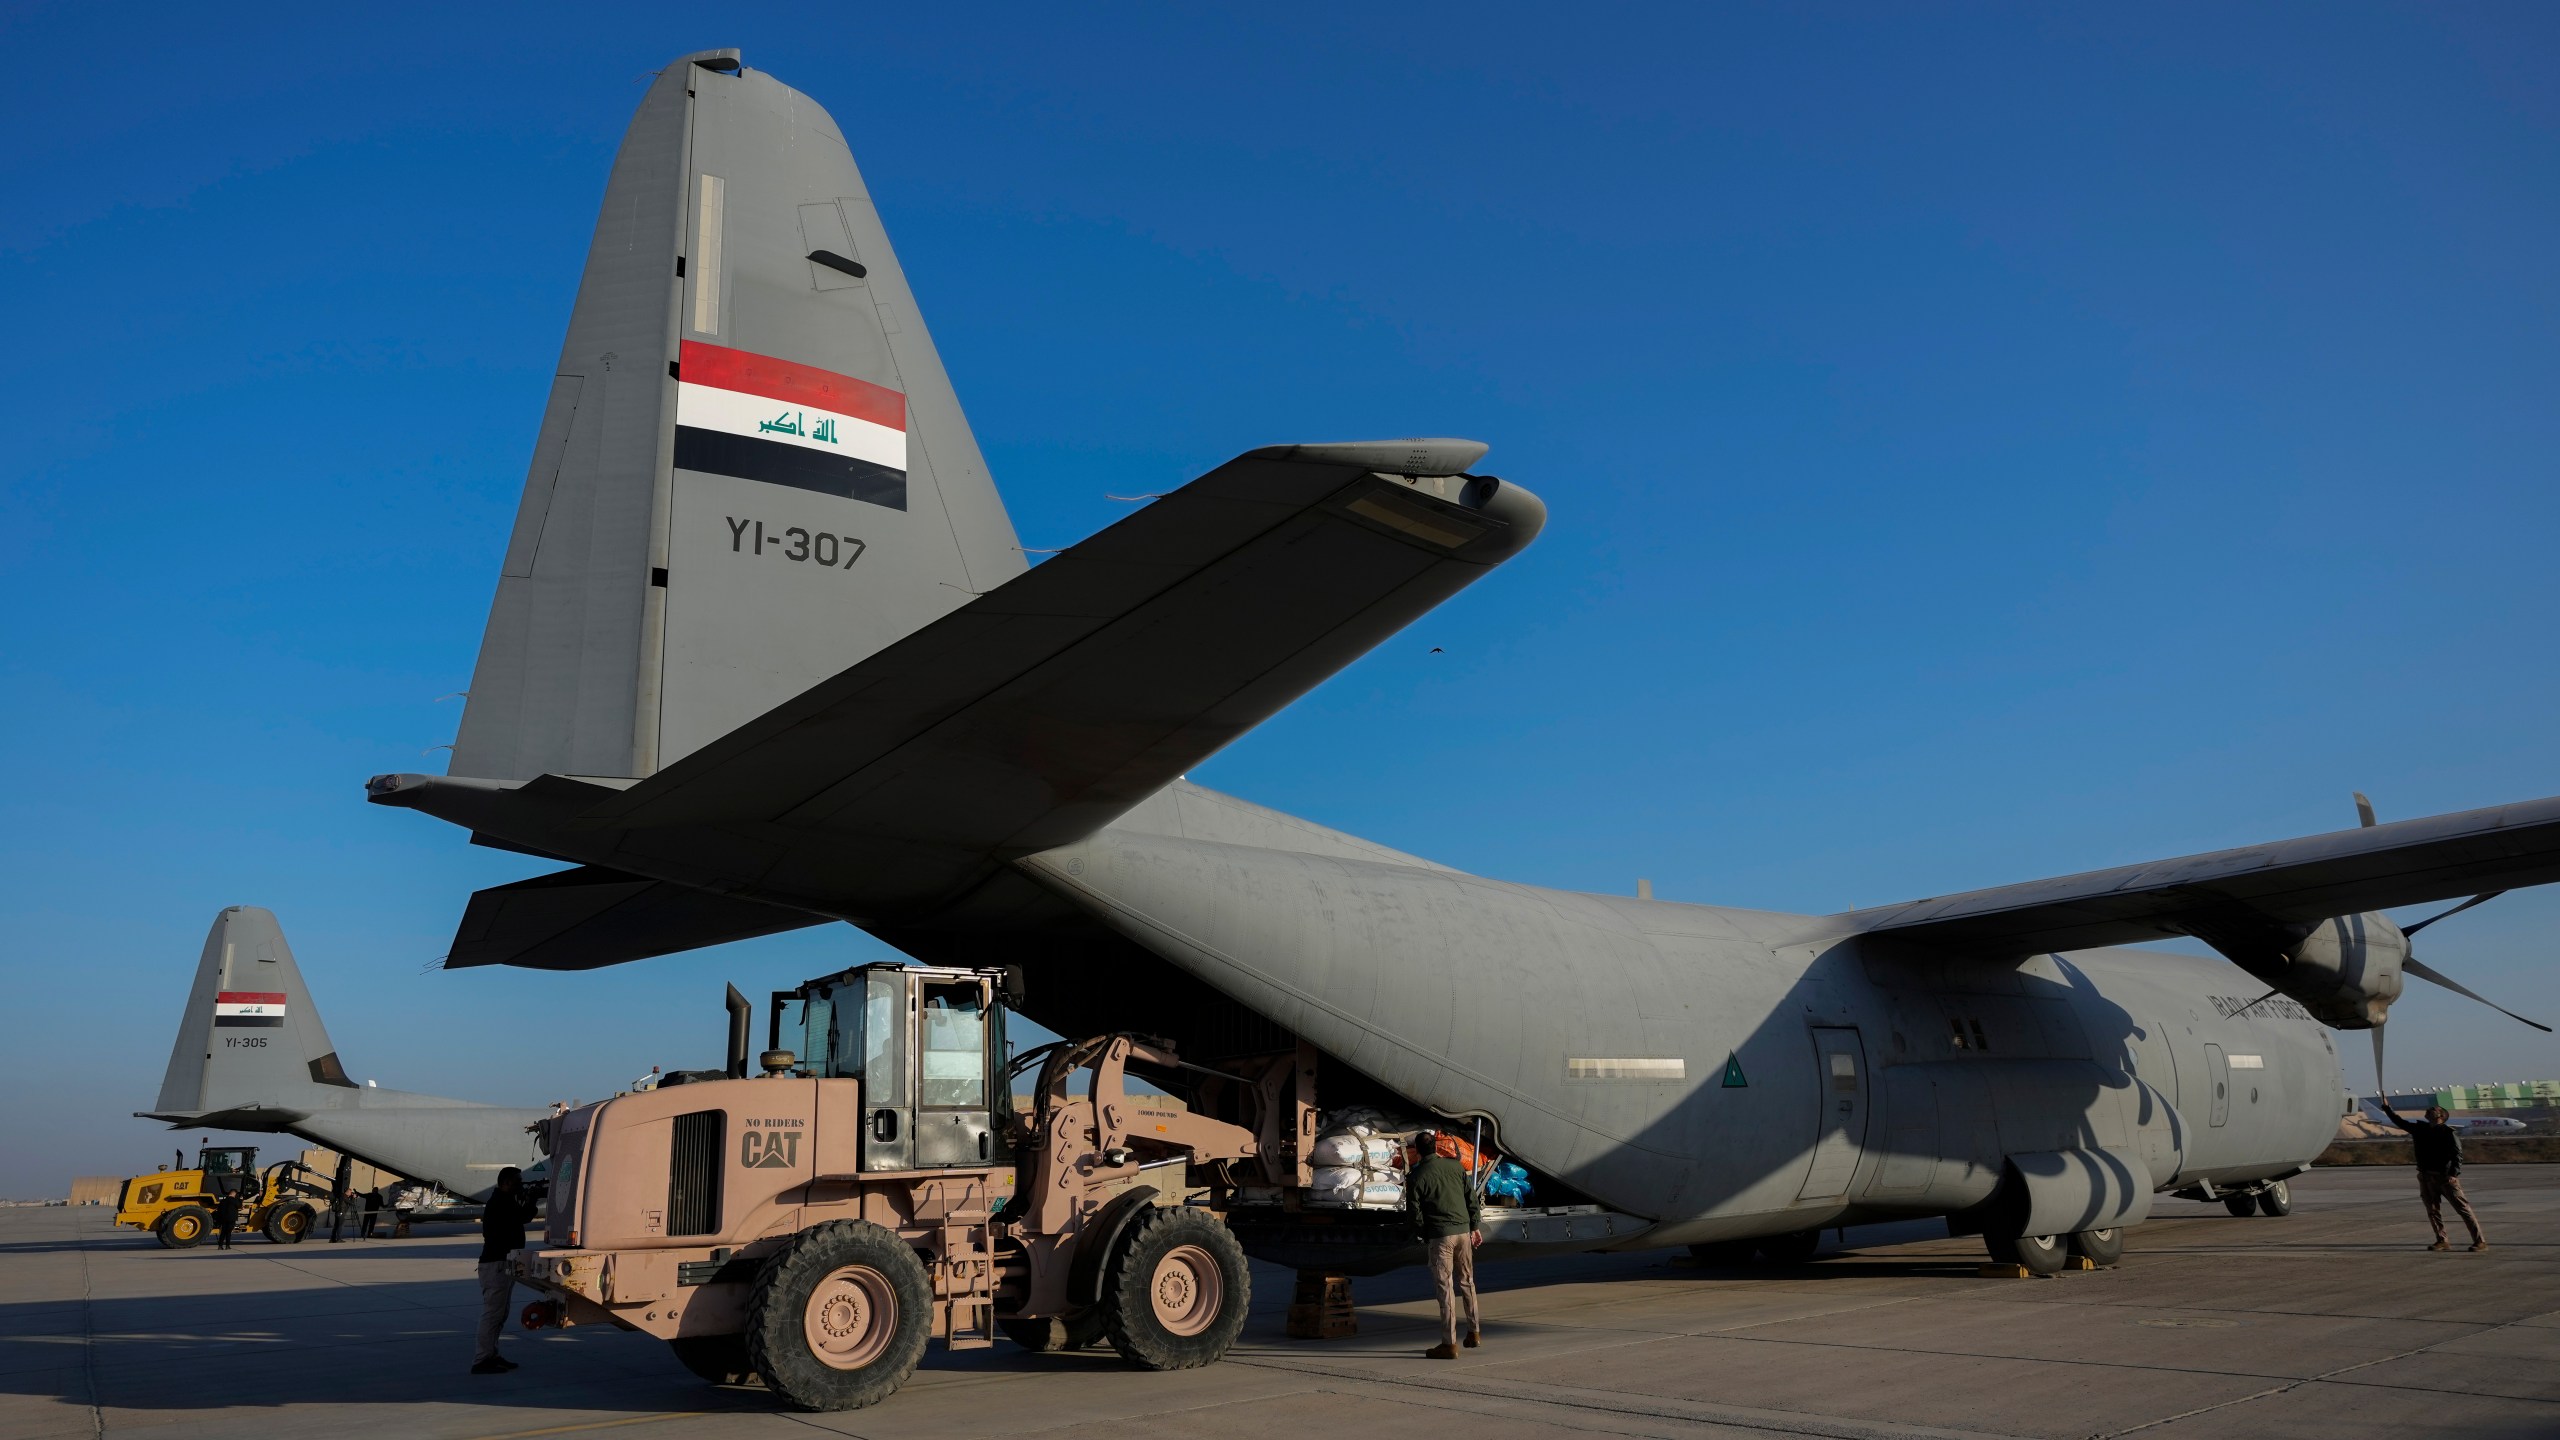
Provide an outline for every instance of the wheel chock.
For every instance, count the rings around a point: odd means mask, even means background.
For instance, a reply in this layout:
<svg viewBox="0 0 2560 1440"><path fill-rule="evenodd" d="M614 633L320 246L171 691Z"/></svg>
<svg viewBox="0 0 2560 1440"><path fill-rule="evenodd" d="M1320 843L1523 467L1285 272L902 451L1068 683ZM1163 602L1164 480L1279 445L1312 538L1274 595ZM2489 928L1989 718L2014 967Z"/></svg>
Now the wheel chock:
<svg viewBox="0 0 2560 1440"><path fill-rule="evenodd" d="M1981 1278L2018 1279L2051 1278L2039 1276L2020 1263L1984 1263L1977 1272Z"/></svg>
<svg viewBox="0 0 2560 1440"><path fill-rule="evenodd" d="M2095 1261L2085 1255L2072 1255L2067 1258L2065 1268L2074 1271L2095 1271L2101 1268Z"/></svg>

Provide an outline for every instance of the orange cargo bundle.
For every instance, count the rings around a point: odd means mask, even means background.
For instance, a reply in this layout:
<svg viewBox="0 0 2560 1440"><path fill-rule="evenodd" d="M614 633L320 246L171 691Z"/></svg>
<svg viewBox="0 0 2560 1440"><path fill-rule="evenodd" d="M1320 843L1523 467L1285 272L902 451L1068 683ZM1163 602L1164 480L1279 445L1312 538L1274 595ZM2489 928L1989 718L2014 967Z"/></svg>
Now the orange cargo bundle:
<svg viewBox="0 0 2560 1440"><path fill-rule="evenodd" d="M1472 1175L1480 1171L1479 1159L1475 1146L1463 1137L1442 1131L1436 1138L1435 1152L1440 1156L1455 1159Z"/></svg>

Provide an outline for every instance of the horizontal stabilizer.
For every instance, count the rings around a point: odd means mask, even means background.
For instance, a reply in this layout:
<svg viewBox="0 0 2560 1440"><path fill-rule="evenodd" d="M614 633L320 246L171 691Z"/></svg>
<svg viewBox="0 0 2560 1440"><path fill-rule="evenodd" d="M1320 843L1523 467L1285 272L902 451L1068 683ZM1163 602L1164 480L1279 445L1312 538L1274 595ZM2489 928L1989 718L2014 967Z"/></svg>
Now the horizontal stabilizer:
<svg viewBox="0 0 2560 1440"><path fill-rule="evenodd" d="M2254 940L2284 948L2309 927L2331 917L2560 881L2560 798L2550 798L1951 895L1845 914L1856 931L2007 955L2087 949L2189 934L2207 940L2226 952Z"/></svg>
<svg viewBox="0 0 2560 1440"><path fill-rule="evenodd" d="M826 923L824 916L772 906L595 867L580 867L475 892L445 962L448 969L497 964L556 970L587 969Z"/></svg>
<svg viewBox="0 0 2560 1440"><path fill-rule="evenodd" d="M1544 523L1544 505L1526 489L1457 471L1484 453L1473 441L1403 441L1276 447L1237 458L628 788L549 775L526 785L409 775L379 776L368 786L374 802L419 809L524 848L863 922L930 913L1011 860L1092 834L1527 545ZM669 939L617 959L708 942Z"/></svg>

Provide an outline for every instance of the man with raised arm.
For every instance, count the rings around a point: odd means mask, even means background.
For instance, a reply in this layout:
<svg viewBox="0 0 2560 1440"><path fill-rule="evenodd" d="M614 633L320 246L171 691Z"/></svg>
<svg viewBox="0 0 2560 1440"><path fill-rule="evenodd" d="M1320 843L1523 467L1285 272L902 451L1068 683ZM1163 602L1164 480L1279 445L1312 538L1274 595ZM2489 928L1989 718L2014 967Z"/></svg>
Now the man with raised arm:
<svg viewBox="0 0 2560 1440"><path fill-rule="evenodd" d="M2382 1108L2393 1123L2412 1136L2420 1195L2435 1238L2428 1249L2442 1252L2450 1249L2441 1212L2442 1203L2448 1198L2471 1235L2473 1253L2487 1249L2477 1218L2461 1183L2461 1148L2459 1135L2447 1122L2448 1113L2442 1106L2428 1106L2421 1121L2409 1121L2390 1106L2387 1097L2378 1097Z"/></svg>

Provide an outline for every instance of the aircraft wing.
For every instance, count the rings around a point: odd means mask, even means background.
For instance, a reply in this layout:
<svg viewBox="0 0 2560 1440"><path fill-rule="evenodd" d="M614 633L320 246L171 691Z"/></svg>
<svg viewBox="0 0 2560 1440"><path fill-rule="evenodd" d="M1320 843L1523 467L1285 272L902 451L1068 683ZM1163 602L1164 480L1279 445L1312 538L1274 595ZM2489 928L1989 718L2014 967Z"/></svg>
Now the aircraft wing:
<svg viewBox="0 0 2560 1440"><path fill-rule="evenodd" d="M2271 943L2281 950L2308 927L2330 917L2560 881L2560 798L2549 798L1853 911L1838 917L1859 933L2004 954L2088 949L2187 934L2206 939L2227 954Z"/></svg>
<svg viewBox="0 0 2560 1440"><path fill-rule="evenodd" d="M827 923L826 917L588 865L482 890L473 894L444 964L449 970L496 963L555 970L585 969Z"/></svg>

